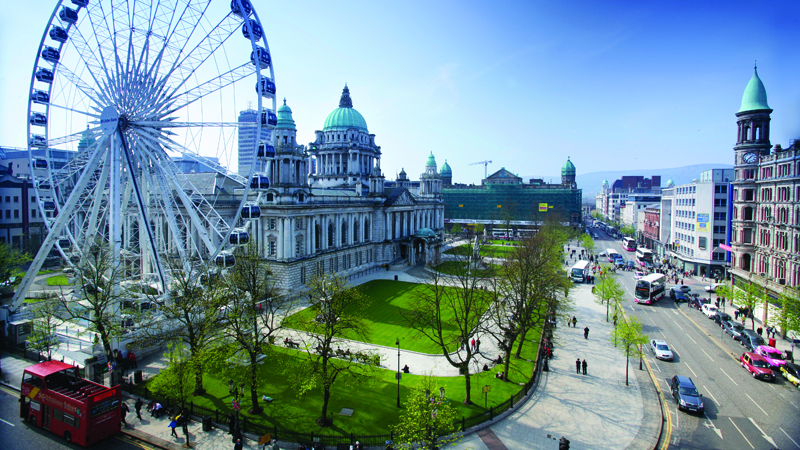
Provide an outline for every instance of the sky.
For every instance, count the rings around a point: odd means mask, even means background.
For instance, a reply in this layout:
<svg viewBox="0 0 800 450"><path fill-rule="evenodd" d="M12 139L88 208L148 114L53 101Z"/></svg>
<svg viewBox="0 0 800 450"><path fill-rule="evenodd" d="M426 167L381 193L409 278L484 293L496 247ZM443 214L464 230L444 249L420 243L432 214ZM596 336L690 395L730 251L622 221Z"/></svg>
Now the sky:
<svg viewBox="0 0 800 450"><path fill-rule="evenodd" d="M771 142L786 147L791 139L800 138L800 59L796 40L800 1L621 2L607 1L387 1L253 1L271 50L278 95L292 108L300 144L308 144L337 105L345 82L349 86L354 108L362 114L382 151L382 170L390 180L404 167L413 180L423 171L428 154L432 151L440 167L446 159L453 171L453 182L479 183L484 173L483 164L469 164L490 159L489 173L504 167L524 177L557 176L568 156L580 174L606 170L630 170L632 175L648 175L647 170L703 163L733 164L737 112L756 60L772 109ZM4 14L0 16L0 147L24 147L26 139L27 95L35 56L55 1L35 0L36 7L19 8L18 2L0 0ZM238 98L236 108L245 109L244 99Z"/></svg>

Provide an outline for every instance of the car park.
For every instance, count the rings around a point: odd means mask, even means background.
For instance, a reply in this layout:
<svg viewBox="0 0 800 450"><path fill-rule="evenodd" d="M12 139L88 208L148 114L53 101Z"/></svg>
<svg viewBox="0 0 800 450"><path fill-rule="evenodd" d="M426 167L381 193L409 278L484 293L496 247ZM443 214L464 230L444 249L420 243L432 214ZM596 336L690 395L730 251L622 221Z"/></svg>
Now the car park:
<svg viewBox="0 0 800 450"><path fill-rule="evenodd" d="M723 322L727 322L732 320L732 317L728 314L717 310L717 311L711 318L718 326L723 327Z"/></svg>
<svg viewBox="0 0 800 450"><path fill-rule="evenodd" d="M770 368L769 363L760 355L750 352L744 352L740 358L742 365L754 378L770 381L774 379L774 374Z"/></svg>
<svg viewBox="0 0 800 450"><path fill-rule="evenodd" d="M794 385L800 388L800 366L793 363L787 362L780 366L780 370L782 377Z"/></svg>
<svg viewBox="0 0 800 450"><path fill-rule="evenodd" d="M704 409L702 398L702 394L699 394L691 378L683 376L677 375L667 381L670 387L670 391L677 404L679 410L685 410L695 412L702 412Z"/></svg>
<svg viewBox="0 0 800 450"><path fill-rule="evenodd" d="M738 322L732 321L723 322L723 327L726 333L731 336L735 340L740 340L742 332L744 331L744 326Z"/></svg>
<svg viewBox="0 0 800 450"><path fill-rule="evenodd" d="M758 335L755 331L744 329L740 337L740 343L751 352L754 352L757 347L766 344L762 337Z"/></svg>
<svg viewBox="0 0 800 450"><path fill-rule="evenodd" d="M718 310L717 307L709 303L707 303L702 305L701 310L709 319L711 319L713 315L717 313Z"/></svg>
<svg viewBox="0 0 800 450"><path fill-rule="evenodd" d="M768 345L761 345L756 348L756 353L764 358L773 370L778 370L780 366L785 364L786 362L784 359L783 355L780 351L773 347Z"/></svg>
<svg viewBox="0 0 800 450"><path fill-rule="evenodd" d="M667 341L661 340L651 340L651 349L657 359L670 361L673 360L673 353L666 342Z"/></svg>

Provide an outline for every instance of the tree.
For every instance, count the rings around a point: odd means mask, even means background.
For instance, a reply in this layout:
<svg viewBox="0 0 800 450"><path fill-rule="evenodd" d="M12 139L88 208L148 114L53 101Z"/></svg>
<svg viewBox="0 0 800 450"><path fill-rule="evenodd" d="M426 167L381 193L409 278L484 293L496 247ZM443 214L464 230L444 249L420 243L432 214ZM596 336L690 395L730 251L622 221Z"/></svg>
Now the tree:
<svg viewBox="0 0 800 450"><path fill-rule="evenodd" d="M48 296L42 300L33 304L31 307L33 311L32 331L26 342L28 348L41 354L46 354L48 360L51 359L53 351L59 348L60 342L56 335L56 328L65 322L61 317L61 302L56 298Z"/></svg>
<svg viewBox="0 0 800 450"><path fill-rule="evenodd" d="M800 330L800 291L789 287L785 287L781 295L781 307L778 316L777 321L784 334L796 339Z"/></svg>
<svg viewBox="0 0 800 450"><path fill-rule="evenodd" d="M526 334L530 329L542 325L549 316L556 311L563 311L569 290L573 284L565 275L561 264L563 245L566 241L565 235L555 226L545 226L539 233L526 239L507 256L496 280L496 290L498 299L489 310L492 318L483 331L491 335L501 343L504 359L503 380L508 381L510 358L515 342L519 341L515 356L519 359Z"/></svg>
<svg viewBox="0 0 800 450"><path fill-rule="evenodd" d="M643 357L641 346L648 342L648 337L642 333L642 325L637 317L630 317L620 322L619 326L615 327L611 333L610 340L626 357L626 385L628 385L629 367L629 361L630 357Z"/></svg>
<svg viewBox="0 0 800 450"><path fill-rule="evenodd" d="M237 345L239 354L244 353L248 365L247 376L252 407L247 411L254 415L262 412L263 408L259 406L258 387L258 363L271 349L271 343L277 330L281 328L281 319L287 315L295 303L286 296L279 295L274 283L268 262L262 257L256 244L252 242L240 248L235 252L235 264L223 279L225 283L224 292L224 319L221 327L225 336ZM239 358L238 354L227 358Z"/></svg>
<svg viewBox="0 0 800 450"><path fill-rule="evenodd" d="M420 379L412 390L405 404L405 411L401 414L398 425L390 426L394 434L394 442L400 448L409 449L418 448L432 450L445 445L455 444L458 438L452 434L458 431L457 418L457 410L444 395L444 391L440 389L440 395L436 391L436 378L430 374L426 374ZM438 436L444 436L441 440ZM420 447L415 447L416 443Z"/></svg>
<svg viewBox="0 0 800 450"><path fill-rule="evenodd" d="M636 231L634 227L630 225L625 225L621 227L619 231L624 235L629 236L633 235Z"/></svg>
<svg viewBox="0 0 800 450"><path fill-rule="evenodd" d="M609 316L610 304L613 302L617 304L622 302L624 299L625 292L616 279L609 276L608 273L608 268L604 268L603 273L600 277L600 281L593 287L596 303L606 306L606 315L607 323L609 320Z"/></svg>
<svg viewBox="0 0 800 450"><path fill-rule="evenodd" d="M185 407L186 402L189 397L193 393L195 385L195 376L197 369L193 367L194 363L192 359L191 351L181 342L167 344L168 349L164 355L169 362L166 368L162 369L157 377L152 380L147 388L172 403L180 404L181 408Z"/></svg>
<svg viewBox="0 0 800 450"><path fill-rule="evenodd" d="M376 352L366 353L351 349L352 341L344 339L344 335L358 341L365 341L370 331L365 320L365 313L371 301L359 288L348 286L346 278L339 274L323 275L312 278L308 284L308 291L313 317L299 325L309 332L304 334L303 343L306 353L305 358L301 359L300 366L287 367L287 372L296 382L299 394L303 395L315 387L321 386L323 398L321 416L316 422L321 426L329 426L333 422L327 415L332 388L337 381L354 384L365 383L373 377L375 368L380 365L380 359Z"/></svg>
<svg viewBox="0 0 800 450"><path fill-rule="evenodd" d="M477 223L474 228L476 234L481 235L484 233L485 228L484 224L483 224Z"/></svg>
<svg viewBox="0 0 800 450"><path fill-rule="evenodd" d="M192 359L192 366L195 370L195 396L205 393L203 382L204 365L201 360L207 356L206 351L213 348L215 339L220 336L219 329L220 312L226 300L223 294L223 284L218 273L206 264L196 264L185 267L178 260L165 258L169 265L172 281L169 296L165 301L152 295L151 300L159 304L159 308L165 319L154 321L142 316L140 334L142 340L154 339L163 341L177 339L184 343Z"/></svg>
<svg viewBox="0 0 800 450"><path fill-rule="evenodd" d="M587 233L584 233L580 239L580 245L586 250L589 255L593 254L595 249L595 243L591 236Z"/></svg>
<svg viewBox="0 0 800 450"><path fill-rule="evenodd" d="M30 256L26 253L22 253L12 247L4 242L0 242L0 285L5 285L10 279L14 270L18 270L20 266L31 260Z"/></svg>
<svg viewBox="0 0 800 450"><path fill-rule="evenodd" d="M458 368L465 378L466 397L463 403L471 404L471 386L469 365L478 353L472 351L469 343L478 331L486 328L485 323L491 318L486 312L494 300L496 294L484 288L491 285L492 270L476 270L469 262L468 257L456 256L458 264L454 268L455 275L446 278L435 272L429 272L424 281L424 288L416 293L409 308L399 311L412 327L436 345L450 365Z"/></svg>
<svg viewBox="0 0 800 450"><path fill-rule="evenodd" d="M123 334L124 330L120 314L123 307L123 299L128 296L120 284L125 276L125 272L118 259L107 245L91 244L75 267L75 281L72 293L61 293L58 297L62 310L68 320L82 320L88 324L87 331L95 333L96 338L102 346L107 361L114 361L111 345L113 339Z"/></svg>
<svg viewBox="0 0 800 450"><path fill-rule="evenodd" d="M734 298L740 309L745 307L751 320L751 329L755 330L754 319L754 312L756 307L762 304L766 306L767 299L763 289L755 283L742 284L744 285L734 287Z"/></svg>
<svg viewBox="0 0 800 450"><path fill-rule="evenodd" d="M458 234L462 233L463 230L461 225L457 223L452 226L451 231L452 234Z"/></svg>

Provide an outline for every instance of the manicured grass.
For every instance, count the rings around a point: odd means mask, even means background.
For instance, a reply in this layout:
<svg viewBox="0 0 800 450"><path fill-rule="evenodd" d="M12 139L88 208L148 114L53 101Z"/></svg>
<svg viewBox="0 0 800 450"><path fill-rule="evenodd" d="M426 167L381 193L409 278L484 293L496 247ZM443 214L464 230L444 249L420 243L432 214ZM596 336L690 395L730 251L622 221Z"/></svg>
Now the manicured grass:
<svg viewBox="0 0 800 450"><path fill-rule="evenodd" d="M458 275L463 274L464 269L462 268L469 262L461 261L445 261L433 268L438 272L449 275ZM500 270L502 266L494 264L490 264L490 269L494 271ZM486 270L481 270L482 273Z"/></svg>
<svg viewBox="0 0 800 450"><path fill-rule="evenodd" d="M512 246L519 245L520 241L499 240L491 239L490 238L489 243L492 245L508 245Z"/></svg>
<svg viewBox="0 0 800 450"><path fill-rule="evenodd" d="M472 245L462 244L457 247L451 248L443 252L446 254L450 254L462 256L468 256L472 255L472 249L473 249Z"/></svg>
<svg viewBox="0 0 800 450"><path fill-rule="evenodd" d="M260 366L258 396L267 395L275 400L271 403L259 402L264 408L264 413L254 416L246 412L250 405L248 394L242 404L242 413L249 421L264 426L295 431L320 433L330 435L364 435L389 434L389 425L397 424L409 393L409 388L414 386L424 368L411 367L413 374L404 374L400 383L401 409L396 408L397 388L395 363L389 363L390 369L380 370L373 381L366 385L348 385L345 379L334 384L327 414L333 419L333 426L326 428L319 428L314 421L321 415L322 400L321 389L314 389L299 399L292 387L290 376L279 371L278 366L297 367L290 360L303 356L302 352L273 346L270 352L270 359ZM523 347L522 360L512 359L508 383L493 377L500 367L471 376L471 397L474 405L463 405L465 394L465 377L439 377L437 384L444 387L447 396L457 409L460 416L469 417L484 412L482 388L487 385L491 386L491 391L488 395L488 407L498 405L520 390L519 383L527 382L530 378L534 365L525 359L535 360L535 346L529 342ZM189 398L191 402L202 407L219 410L221 419L231 408L225 374L205 375L206 394ZM353 408L354 414L350 417L337 415L342 408ZM290 359L282 364L271 363L280 357Z"/></svg>
<svg viewBox="0 0 800 450"><path fill-rule="evenodd" d="M359 286L362 290L372 301L365 313L366 319L370 333L367 342L394 348L396 339L400 338L401 348L424 353L441 354L440 348L416 331L411 328L403 316L402 312L412 307L415 294L419 295L426 289L425 285L400 281L386 280L374 280ZM314 319L314 312L312 308L307 308L285 319L284 326L291 328L304 329L303 323ZM456 327L445 328L445 332L456 333ZM445 317L444 323L452 322L450 317ZM342 336L340 337L355 339L355 336Z"/></svg>
<svg viewBox="0 0 800 450"><path fill-rule="evenodd" d="M46 281L47 285L52 286L66 286L70 284L68 280L68 277L64 275L55 275L57 276L50 277L46 279Z"/></svg>
<svg viewBox="0 0 800 450"><path fill-rule="evenodd" d="M482 245L480 249L480 255L486 257L491 257L504 258L515 251L515 247L511 246L493 245ZM472 245L463 244L459 246L447 250L443 253L462 256L468 256L472 255L473 249Z"/></svg>

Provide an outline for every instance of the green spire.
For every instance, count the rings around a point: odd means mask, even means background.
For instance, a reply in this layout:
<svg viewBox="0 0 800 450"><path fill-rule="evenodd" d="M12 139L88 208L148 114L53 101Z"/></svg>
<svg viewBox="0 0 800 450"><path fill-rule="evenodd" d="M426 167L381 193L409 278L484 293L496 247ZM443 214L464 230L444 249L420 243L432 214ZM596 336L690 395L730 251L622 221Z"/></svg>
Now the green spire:
<svg viewBox="0 0 800 450"><path fill-rule="evenodd" d="M286 100L284 97L283 104L277 109L277 121L276 128L281 129L285 129L296 130L295 121L293 120L291 108L286 105Z"/></svg>
<svg viewBox="0 0 800 450"><path fill-rule="evenodd" d="M752 111L757 110L771 110L767 102L767 94L764 86L757 73L757 67L755 67L754 72L746 87L743 95L740 109L738 112Z"/></svg>
<svg viewBox="0 0 800 450"><path fill-rule="evenodd" d="M570 161L569 156L567 162L563 165L562 170L562 176L575 176L576 174L576 170L574 164Z"/></svg>
<svg viewBox="0 0 800 450"><path fill-rule="evenodd" d="M427 167L433 167L435 170L437 166L437 164L434 155L433 156L432 151L427 159L426 166Z"/></svg>
<svg viewBox="0 0 800 450"><path fill-rule="evenodd" d="M443 175L450 175L452 174L452 170L448 163L447 164L447 160L445 160L445 162L442 166L440 170L440 174Z"/></svg>

